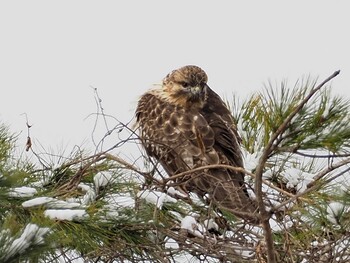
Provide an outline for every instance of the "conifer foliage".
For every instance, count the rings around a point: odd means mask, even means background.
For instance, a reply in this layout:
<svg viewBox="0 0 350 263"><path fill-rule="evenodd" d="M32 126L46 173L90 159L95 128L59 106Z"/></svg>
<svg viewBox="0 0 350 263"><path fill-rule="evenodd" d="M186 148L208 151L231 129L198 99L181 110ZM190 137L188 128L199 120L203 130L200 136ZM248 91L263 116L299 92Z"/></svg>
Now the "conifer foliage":
<svg viewBox="0 0 350 263"><path fill-rule="evenodd" d="M337 71L321 83L305 78L292 86L284 82L277 86L267 85L263 91L254 94L243 103L234 102L232 110L242 137L242 149L245 159L245 169L238 167L224 167L245 172L251 196L258 201L260 225L252 225L230 214L217 210L209 197L201 198L192 193L184 193L174 179L187 174L167 175L159 164L144 154L137 135L130 125L125 125L104 112L101 98L95 92L97 105L96 123L101 122L105 125L106 133L96 144L96 149L92 154L76 146L70 154L48 153L38 147L33 137L26 153L15 154L16 139L5 125L0 126L0 262L271 262L350 262L350 202L349 185L350 141L349 102L345 98L332 95L329 81L338 75ZM137 149L137 157L132 160L125 158L128 146ZM116 125L112 128L108 128L111 122Z"/></svg>

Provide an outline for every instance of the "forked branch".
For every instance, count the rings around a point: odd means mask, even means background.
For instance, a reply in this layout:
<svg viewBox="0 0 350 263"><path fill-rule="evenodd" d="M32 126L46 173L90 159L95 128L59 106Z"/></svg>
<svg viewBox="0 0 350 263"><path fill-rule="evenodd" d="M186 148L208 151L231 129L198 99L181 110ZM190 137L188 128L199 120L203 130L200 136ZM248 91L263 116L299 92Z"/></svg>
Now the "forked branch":
<svg viewBox="0 0 350 263"><path fill-rule="evenodd" d="M263 152L261 156L255 173L256 177L255 184L255 192L258 204L260 214L261 218L261 223L264 230L265 238L267 249L268 263L276 263L274 245L271 228L269 221L271 215L266 209L263 198L262 185L263 184L262 177L265 166L269 156L274 149L274 148L278 146L278 139L280 135L284 133L290 124L292 120L302 109L306 105L316 92L317 92L328 82L338 75L340 71L336 71L317 86L310 91L309 93L295 108L273 134L265 147Z"/></svg>

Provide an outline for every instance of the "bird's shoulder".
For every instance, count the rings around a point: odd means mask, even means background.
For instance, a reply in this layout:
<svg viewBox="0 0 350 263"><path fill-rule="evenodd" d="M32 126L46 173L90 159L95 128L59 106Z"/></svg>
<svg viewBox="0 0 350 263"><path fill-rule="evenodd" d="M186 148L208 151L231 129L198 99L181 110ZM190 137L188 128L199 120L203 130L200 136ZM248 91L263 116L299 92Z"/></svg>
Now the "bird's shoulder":
<svg viewBox="0 0 350 263"><path fill-rule="evenodd" d="M160 89L158 88L156 89L151 89L146 92L142 95L141 96L138 101L136 111L136 117L138 121L143 117L147 117L147 119L151 119L156 117L161 114L164 110L166 108L170 108L172 107L165 98L162 94Z"/></svg>
<svg viewBox="0 0 350 263"><path fill-rule="evenodd" d="M235 120L227 104L223 101L219 95L209 88L208 89L208 95L207 100L205 105L201 111L201 113L207 121L212 128L221 134L226 132L228 137L232 137L240 143L241 139L238 133Z"/></svg>

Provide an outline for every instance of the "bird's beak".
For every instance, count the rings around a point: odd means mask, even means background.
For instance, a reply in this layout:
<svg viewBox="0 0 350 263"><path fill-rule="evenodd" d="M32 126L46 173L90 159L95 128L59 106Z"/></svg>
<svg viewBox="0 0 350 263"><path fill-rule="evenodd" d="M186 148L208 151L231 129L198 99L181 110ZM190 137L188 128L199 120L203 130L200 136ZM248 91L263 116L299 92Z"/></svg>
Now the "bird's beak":
<svg viewBox="0 0 350 263"><path fill-rule="evenodd" d="M203 89L199 86L194 86L196 87L190 87L190 92L194 94L199 94L202 90Z"/></svg>

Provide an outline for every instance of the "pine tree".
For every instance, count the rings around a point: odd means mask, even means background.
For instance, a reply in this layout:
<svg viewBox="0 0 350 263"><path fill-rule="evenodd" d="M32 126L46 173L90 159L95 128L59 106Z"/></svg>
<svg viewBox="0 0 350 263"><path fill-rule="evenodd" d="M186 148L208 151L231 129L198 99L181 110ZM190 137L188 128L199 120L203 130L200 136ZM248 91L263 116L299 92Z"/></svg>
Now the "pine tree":
<svg viewBox="0 0 350 263"><path fill-rule="evenodd" d="M0 262L264 262L350 262L349 242L350 202L348 177L350 160L349 149L350 138L349 103L346 99L332 95L328 82L340 72L336 72L327 79L319 84L309 78L299 81L292 88L285 81L276 87L270 84L241 104L235 101L232 108L242 139L242 147L245 154L245 167L246 179L254 191L250 192L259 203L261 225L250 225L231 214L218 212L208 199L202 199L194 194L186 194L179 190L173 179L182 175L167 176L161 167L140 150L139 157L132 161L126 161L118 151L122 145L139 145L139 140L134 131L118 121L113 129L109 128L93 154L76 147L69 155L38 152L35 145L28 145L29 152L35 159L25 159L14 154L16 139L3 124L0 129ZM114 120L104 113L101 100L96 92L99 109L97 119L103 118L104 123ZM107 139L111 139L115 142L105 150ZM244 169L236 167L226 167L230 169Z"/></svg>

